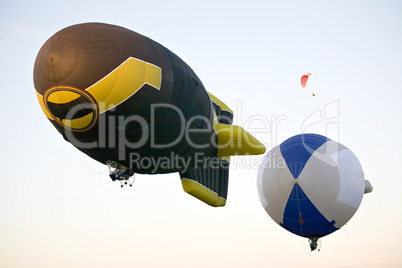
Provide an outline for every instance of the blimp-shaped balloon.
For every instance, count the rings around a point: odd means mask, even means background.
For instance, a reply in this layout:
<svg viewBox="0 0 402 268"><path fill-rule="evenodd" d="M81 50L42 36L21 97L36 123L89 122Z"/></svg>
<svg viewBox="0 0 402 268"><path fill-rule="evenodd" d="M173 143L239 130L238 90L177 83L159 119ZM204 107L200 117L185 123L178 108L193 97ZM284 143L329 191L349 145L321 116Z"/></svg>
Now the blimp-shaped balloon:
<svg viewBox="0 0 402 268"><path fill-rule="evenodd" d="M260 200L264 208L271 218L282 227L295 234L304 237L309 238L311 250L316 250L318 238L325 236L339 229L350 220L357 210L363 198L363 194L372 191L372 186L364 177L363 169L358 159L353 152L343 145L324 136L316 134L302 134L291 137L278 146L274 147L264 158L259 170L257 181Z"/></svg>
<svg viewBox="0 0 402 268"><path fill-rule="evenodd" d="M206 90L196 73L180 58L166 47L147 37L131 30L119 26L102 23L82 23L62 29L49 38L40 49L35 61L33 75L36 96L44 114L66 141L93 159L108 166L110 178L114 181L127 182L134 173L147 174L179 173L184 191L204 202L212 206L225 206L228 187L230 157L236 155L259 154L265 153L265 146L240 126L233 125L233 111L222 101Z"/></svg>

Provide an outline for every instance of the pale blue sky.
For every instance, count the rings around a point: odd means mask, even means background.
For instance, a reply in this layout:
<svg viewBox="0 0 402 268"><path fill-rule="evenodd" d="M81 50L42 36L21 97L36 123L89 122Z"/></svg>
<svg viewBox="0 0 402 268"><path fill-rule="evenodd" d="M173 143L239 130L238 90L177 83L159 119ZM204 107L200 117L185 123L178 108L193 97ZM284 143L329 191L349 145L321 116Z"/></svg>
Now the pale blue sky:
<svg viewBox="0 0 402 268"><path fill-rule="evenodd" d="M231 1L73 1L39 1L4 1L0 3L0 59L2 104L0 141L2 150L1 160L3 173L0 180L0 267L269 267L402 267L402 231L401 179L402 59L402 1L246 1L242 3ZM323 238L321 252L309 253L306 239L290 234L273 222L259 203L256 184L257 167L254 163L262 159L232 159L227 207L213 209L183 192L178 174L150 176L138 175L133 187L122 189L108 178L105 166L93 161L66 142L48 121L41 110L35 96L32 74L36 55L43 43L58 30L73 24L91 21L116 24L146 35L173 51L192 67L208 89L235 111L235 123L243 126L271 148L291 136L307 131L326 135L350 148L360 160L366 176L374 186L374 192L365 196L354 218L338 232ZM305 90L300 87L300 76L311 71L312 75ZM326 113L336 113L336 118L311 124L319 113L325 118Z"/></svg>

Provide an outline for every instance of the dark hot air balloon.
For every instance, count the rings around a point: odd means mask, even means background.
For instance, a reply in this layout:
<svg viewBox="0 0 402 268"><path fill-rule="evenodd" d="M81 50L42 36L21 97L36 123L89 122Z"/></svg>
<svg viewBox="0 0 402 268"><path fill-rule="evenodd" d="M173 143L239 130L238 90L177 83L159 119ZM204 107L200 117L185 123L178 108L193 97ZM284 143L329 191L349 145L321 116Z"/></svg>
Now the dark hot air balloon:
<svg viewBox="0 0 402 268"><path fill-rule="evenodd" d="M112 180L127 180L133 173L154 174L179 172L184 190L199 199L213 206L225 206L227 194L230 155L260 154L265 152L265 147L256 139L241 127L232 125L233 111L221 101L205 89L201 81L190 67L176 55L160 44L142 35L122 27L99 23L87 23L71 26L61 30L48 39L38 53L34 67L34 85L39 102L45 115L65 139L88 156L110 167Z"/></svg>

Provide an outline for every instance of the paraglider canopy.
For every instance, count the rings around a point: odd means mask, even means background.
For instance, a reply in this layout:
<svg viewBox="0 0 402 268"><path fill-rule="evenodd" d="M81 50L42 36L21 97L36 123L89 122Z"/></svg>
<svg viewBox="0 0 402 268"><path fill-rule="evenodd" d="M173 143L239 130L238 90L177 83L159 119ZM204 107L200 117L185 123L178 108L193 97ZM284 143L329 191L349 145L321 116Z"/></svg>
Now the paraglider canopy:
<svg viewBox="0 0 402 268"><path fill-rule="evenodd" d="M304 89L306 86L308 78L311 76L311 73L310 73L303 75L301 78L301 85Z"/></svg>

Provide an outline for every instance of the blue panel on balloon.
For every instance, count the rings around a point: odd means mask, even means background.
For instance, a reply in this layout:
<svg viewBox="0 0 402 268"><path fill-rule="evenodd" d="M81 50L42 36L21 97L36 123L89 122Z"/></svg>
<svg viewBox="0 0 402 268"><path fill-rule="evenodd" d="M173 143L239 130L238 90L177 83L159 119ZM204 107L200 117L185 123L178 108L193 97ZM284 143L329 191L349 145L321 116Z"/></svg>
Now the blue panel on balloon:
<svg viewBox="0 0 402 268"><path fill-rule="evenodd" d="M280 225L293 233L305 237L321 237L331 233L339 229L334 226L335 221L330 222L318 211L314 205L306 195L302 189L298 184L295 184L292 190L290 195L284 212L283 222L284 223Z"/></svg>
<svg viewBox="0 0 402 268"><path fill-rule="evenodd" d="M289 169L294 178L297 179L304 167L308 160L314 152L317 149L330 139L321 135L315 134L301 134L292 137L283 142L280 146L281 153L286 162Z"/></svg>

